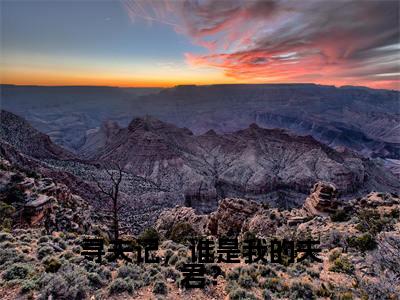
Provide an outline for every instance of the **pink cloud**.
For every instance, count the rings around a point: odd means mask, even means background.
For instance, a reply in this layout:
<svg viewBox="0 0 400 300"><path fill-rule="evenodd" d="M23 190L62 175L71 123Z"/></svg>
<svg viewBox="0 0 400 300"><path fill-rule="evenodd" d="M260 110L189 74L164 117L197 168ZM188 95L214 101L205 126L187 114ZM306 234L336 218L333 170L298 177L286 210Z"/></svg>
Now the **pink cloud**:
<svg viewBox="0 0 400 300"><path fill-rule="evenodd" d="M292 1L288 0L274 1L257 0L229 1L154 1L128 0L124 2L130 17L166 23L174 27L177 32L187 35L195 43L207 49L208 54L185 53L186 60L190 65L215 67L221 69L226 76L250 82L278 82L311 81L320 83L365 85L379 87L398 88L400 70L398 62L400 58L399 45L399 1Z"/></svg>

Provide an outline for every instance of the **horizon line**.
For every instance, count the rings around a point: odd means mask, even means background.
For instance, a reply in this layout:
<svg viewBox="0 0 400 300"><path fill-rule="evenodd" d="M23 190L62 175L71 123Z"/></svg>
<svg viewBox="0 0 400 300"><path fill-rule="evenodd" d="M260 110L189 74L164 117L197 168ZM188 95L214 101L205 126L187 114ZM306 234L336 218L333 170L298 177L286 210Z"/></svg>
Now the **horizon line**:
<svg viewBox="0 0 400 300"><path fill-rule="evenodd" d="M180 84L169 86L130 86L96 85L58 85L44 84L40 85L34 84L24 84L4 83L0 83L0 86L5 86L28 87L39 87L54 88L71 87L69 88L77 87L103 88L136 89L147 89L151 88L164 89L170 89L180 87L193 87L222 86L236 86L255 85L253 86L268 85L272 86L275 85L282 85L280 86L289 85L310 85L327 87L344 88L348 87L359 88L364 88L374 90L380 90L393 91L400 92L400 88L398 89L377 88L359 85L336 85L322 84L310 82L299 82L295 83L290 83L227 83L205 84Z"/></svg>

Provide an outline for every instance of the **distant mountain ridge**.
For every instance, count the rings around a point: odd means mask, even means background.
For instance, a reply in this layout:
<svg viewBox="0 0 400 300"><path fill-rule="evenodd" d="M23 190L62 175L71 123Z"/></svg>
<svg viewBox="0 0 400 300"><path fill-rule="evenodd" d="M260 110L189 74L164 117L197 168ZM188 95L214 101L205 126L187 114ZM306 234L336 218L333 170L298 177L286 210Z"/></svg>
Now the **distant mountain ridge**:
<svg viewBox="0 0 400 300"><path fill-rule="evenodd" d="M1 93L3 107L26 118L34 127L47 134L57 143L73 151L82 152L91 133L99 129L104 121L110 120L116 122L121 126L127 126L132 118L151 115L163 121L175 124L179 127L187 127L196 134L202 134L212 129L220 133L232 132L246 128L253 123L265 128L280 128L287 129L301 135L311 135L316 139L332 147L346 147L368 157L400 159L400 95L398 91L379 90L362 87L345 86L340 88L313 84L241 84L239 85L179 86L172 88L147 90L105 87L36 87L2 86Z"/></svg>

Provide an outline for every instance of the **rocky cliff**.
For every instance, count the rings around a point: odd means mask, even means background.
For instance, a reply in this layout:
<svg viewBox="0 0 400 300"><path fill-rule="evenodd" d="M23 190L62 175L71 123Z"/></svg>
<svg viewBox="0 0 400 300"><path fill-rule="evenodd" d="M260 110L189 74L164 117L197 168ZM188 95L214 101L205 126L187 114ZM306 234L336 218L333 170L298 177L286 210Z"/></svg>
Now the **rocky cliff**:
<svg viewBox="0 0 400 300"><path fill-rule="evenodd" d="M134 119L128 127L118 130L114 136L109 136L104 147L92 153L89 158L94 161L115 161L121 164L127 172L153 181L163 188L184 194L186 204L197 208L201 211L209 212L216 208L217 200L226 197L242 197L270 203L278 206L289 207L301 204L315 181L328 181L334 183L340 193L350 195L375 189L388 191L395 190L399 185L398 180L376 163L345 149L335 150L324 145L309 136L298 136L280 129L264 129L253 123L249 128L232 133L220 134L210 131L202 135L195 135L189 130L148 117Z"/></svg>

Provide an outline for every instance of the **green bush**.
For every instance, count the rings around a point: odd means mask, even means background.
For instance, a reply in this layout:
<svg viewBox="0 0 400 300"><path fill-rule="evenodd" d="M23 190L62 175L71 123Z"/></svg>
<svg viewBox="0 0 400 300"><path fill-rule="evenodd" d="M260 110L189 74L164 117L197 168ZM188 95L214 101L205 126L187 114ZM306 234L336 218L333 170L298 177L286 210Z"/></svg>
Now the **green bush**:
<svg viewBox="0 0 400 300"><path fill-rule="evenodd" d="M356 227L359 231L372 233L370 234L375 235L380 232L384 230L388 226L390 222L390 218L383 218L377 211L370 209L364 209L359 212L358 216L359 222Z"/></svg>
<svg viewBox="0 0 400 300"><path fill-rule="evenodd" d="M84 269L72 264L67 264L60 268L59 272L55 273L44 273L41 278L39 283L41 288L40 293L40 299L44 300L49 298L56 299L69 299L74 300L83 299L87 296L88 284L87 274Z"/></svg>
<svg viewBox="0 0 400 300"><path fill-rule="evenodd" d="M357 237L352 237L348 238L348 243L350 247L356 248L363 252L370 250L373 250L376 246L377 244L374 237L369 233L366 233L362 235Z"/></svg>
<svg viewBox="0 0 400 300"><path fill-rule="evenodd" d="M129 284L126 280L123 280L122 278L118 278L114 280L110 286L109 291L109 292L111 295L118 294L125 292L132 293L133 291L133 285Z"/></svg>
<svg viewBox="0 0 400 300"><path fill-rule="evenodd" d="M21 294L25 294L31 291L36 289L37 287L38 286L36 281L27 279L29 280L24 280L21 286L20 292Z"/></svg>
<svg viewBox="0 0 400 300"><path fill-rule="evenodd" d="M331 221L336 222L344 222L350 220L351 217L350 216L346 211L342 209L338 209L330 216L331 220Z"/></svg>
<svg viewBox="0 0 400 300"><path fill-rule="evenodd" d="M0 249L0 266L4 267L14 263L21 262L25 261L25 257L13 248L8 248L10 249Z"/></svg>
<svg viewBox="0 0 400 300"><path fill-rule="evenodd" d="M334 261L341 256L341 252L339 250L336 250L332 251L329 255L329 261L332 262Z"/></svg>
<svg viewBox="0 0 400 300"><path fill-rule="evenodd" d="M13 280L16 279L24 279L32 272L32 268L29 265L21 263L18 263L11 266L7 269L3 275L3 279L7 281Z"/></svg>
<svg viewBox="0 0 400 300"><path fill-rule="evenodd" d="M257 297L253 294L245 290L239 288L237 289L233 289L229 294L229 299L232 300L258 300Z"/></svg>
<svg viewBox="0 0 400 300"><path fill-rule="evenodd" d="M54 273L58 271L59 270L61 266L61 262L55 257L46 257L42 262L45 268L45 271L50 273Z"/></svg>
<svg viewBox="0 0 400 300"><path fill-rule="evenodd" d="M167 235L167 238L170 239L175 242L179 243L183 243L195 237L196 233L192 226L188 223L187 222L183 222L181 223L175 224L172 228L170 234Z"/></svg>
<svg viewBox="0 0 400 300"><path fill-rule="evenodd" d="M156 239L158 240L160 238L158 233L155 228L150 227L148 228L146 228L139 237L138 240L141 241L151 240Z"/></svg>
<svg viewBox="0 0 400 300"><path fill-rule="evenodd" d="M4 202L0 201L0 214L1 218L0 223L0 230L9 231L12 229L12 221L13 215L15 212L15 208L12 206Z"/></svg>
<svg viewBox="0 0 400 300"><path fill-rule="evenodd" d="M162 281L156 281L153 287L153 290L152 290L154 294L159 294L166 295L168 292L168 288L166 284Z"/></svg>
<svg viewBox="0 0 400 300"><path fill-rule="evenodd" d="M99 274L95 273L88 273L88 277L89 283L90 286L96 289L103 287L105 284L103 280Z"/></svg>
<svg viewBox="0 0 400 300"><path fill-rule="evenodd" d="M38 249L37 254L37 258L41 260L42 259L47 256L53 255L54 253L54 248L46 244L45 245Z"/></svg>
<svg viewBox="0 0 400 300"><path fill-rule="evenodd" d="M353 274L355 269L354 267L348 259L347 257L338 257L333 261L333 265L328 269L333 272L337 272L349 274Z"/></svg>

